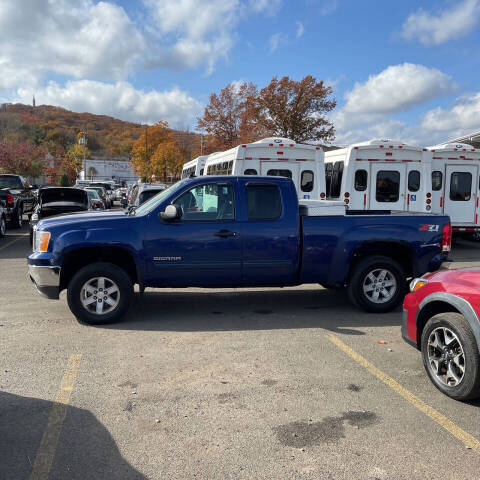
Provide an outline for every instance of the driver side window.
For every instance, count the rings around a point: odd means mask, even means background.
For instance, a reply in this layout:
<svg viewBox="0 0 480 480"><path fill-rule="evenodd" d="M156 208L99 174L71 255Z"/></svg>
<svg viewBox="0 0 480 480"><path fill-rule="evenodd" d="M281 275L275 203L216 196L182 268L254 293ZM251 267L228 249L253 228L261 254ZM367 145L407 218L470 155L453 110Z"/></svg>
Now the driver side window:
<svg viewBox="0 0 480 480"><path fill-rule="evenodd" d="M181 195L173 203L181 207L183 212L182 217L182 221L211 221L234 220L234 202L233 185L228 183L209 183L202 185L197 185Z"/></svg>

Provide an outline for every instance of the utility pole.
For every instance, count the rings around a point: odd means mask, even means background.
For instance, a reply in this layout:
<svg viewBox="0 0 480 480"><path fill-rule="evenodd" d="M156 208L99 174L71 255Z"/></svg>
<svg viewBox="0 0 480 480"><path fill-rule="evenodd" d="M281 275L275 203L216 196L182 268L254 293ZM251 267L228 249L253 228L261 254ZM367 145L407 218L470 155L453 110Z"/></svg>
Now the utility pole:
<svg viewBox="0 0 480 480"><path fill-rule="evenodd" d="M86 129L84 129L83 134L83 156L84 174L84 178L85 180L87 176L86 165Z"/></svg>
<svg viewBox="0 0 480 480"><path fill-rule="evenodd" d="M148 125L145 125L145 176L147 184L148 182L148 155L147 151L148 147Z"/></svg>
<svg viewBox="0 0 480 480"><path fill-rule="evenodd" d="M201 136L201 153L202 157L204 155L205 139L204 135L202 133Z"/></svg>

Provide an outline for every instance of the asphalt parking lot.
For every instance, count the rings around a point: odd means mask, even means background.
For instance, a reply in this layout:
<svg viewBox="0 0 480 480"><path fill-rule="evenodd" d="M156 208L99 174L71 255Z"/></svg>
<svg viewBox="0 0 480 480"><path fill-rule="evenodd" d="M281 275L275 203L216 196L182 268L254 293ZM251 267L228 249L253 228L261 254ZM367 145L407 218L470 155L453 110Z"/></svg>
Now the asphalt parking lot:
<svg viewBox="0 0 480 480"><path fill-rule="evenodd" d="M480 479L480 402L459 403L439 393L426 378L419 353L400 339L400 311L379 315L362 313L350 305L344 292L328 291L316 285L280 289L230 290L149 290L141 297L138 293L133 307L123 323L98 328L81 325L71 315L63 292L60 302L40 298L27 278L25 258L30 250L26 231L10 230L0 244L0 479L9 479L284 479ZM480 264L480 243L457 241L452 256L459 265Z"/></svg>

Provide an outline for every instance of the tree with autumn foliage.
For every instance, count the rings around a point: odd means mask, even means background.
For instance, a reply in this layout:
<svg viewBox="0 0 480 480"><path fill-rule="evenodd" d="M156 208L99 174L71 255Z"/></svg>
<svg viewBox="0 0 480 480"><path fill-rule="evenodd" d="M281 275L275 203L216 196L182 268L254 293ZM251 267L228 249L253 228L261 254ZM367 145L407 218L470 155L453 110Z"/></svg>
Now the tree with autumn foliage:
<svg viewBox="0 0 480 480"><path fill-rule="evenodd" d="M154 174L156 179L162 179L165 181L170 177L178 177L182 166L185 161L178 140L169 127L167 122L161 121L154 125L146 127L143 133L135 142L132 148L132 162L135 173L142 178L148 177L149 181ZM147 164L148 173L145 169L145 153L147 153Z"/></svg>
<svg viewBox="0 0 480 480"><path fill-rule="evenodd" d="M253 83L244 83L239 86L231 84L221 90L220 94L211 94L209 103L205 109L203 117L198 119L196 127L207 132L208 152L227 149L242 143L249 143L268 136L277 136L290 138L297 142L331 142L334 138L334 128L332 123L326 118L326 114L334 109L336 105L335 99L331 97L333 89L310 75L297 82L286 76L278 80L275 76L268 85L260 90Z"/></svg>
<svg viewBox="0 0 480 480"><path fill-rule="evenodd" d="M227 149L242 143L249 143L255 139L263 133L263 126L254 115L258 112L254 101L258 95L257 87L252 83L245 82L239 85L231 84L222 89L219 94L211 94L209 102L204 111L203 117L197 119L197 128L207 133L207 152Z"/></svg>
<svg viewBox="0 0 480 480"><path fill-rule="evenodd" d="M266 129L271 135L290 138L299 143L309 142L331 142L334 138L334 125L326 118L326 114L334 109L336 105L336 100L330 97L333 92L332 87L325 85L323 81L317 81L313 76L309 75L298 82L285 76L279 80L274 76L269 85L261 90L257 98L258 117L264 124Z"/></svg>
<svg viewBox="0 0 480 480"><path fill-rule="evenodd" d="M45 158L48 152L46 148L33 145L32 143L26 141L18 143L0 143L0 173L10 173L33 177L38 177L43 171L45 164Z"/></svg>

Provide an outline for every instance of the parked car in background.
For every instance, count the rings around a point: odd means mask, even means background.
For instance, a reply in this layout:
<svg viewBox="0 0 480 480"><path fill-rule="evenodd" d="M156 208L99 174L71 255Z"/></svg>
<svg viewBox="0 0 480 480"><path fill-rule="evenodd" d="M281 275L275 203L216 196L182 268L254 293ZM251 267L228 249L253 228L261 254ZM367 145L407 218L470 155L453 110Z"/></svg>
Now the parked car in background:
<svg viewBox="0 0 480 480"><path fill-rule="evenodd" d="M83 190L69 187L48 187L39 189L38 202L30 219L30 241L33 242L33 231L38 222L42 219L61 214L85 211L89 209L88 193Z"/></svg>
<svg viewBox="0 0 480 480"><path fill-rule="evenodd" d="M346 287L353 303L364 310L376 313L390 311L404 299L406 280L438 269L450 251L450 225L448 216L415 214L369 215L345 216L345 204L341 202L298 200L294 182L283 177L223 176L203 176L182 180L135 209L46 219L39 223L35 232L35 250L28 258L29 274L39 292L49 298L58 299L61 290L66 289L69 307L78 320L94 325L118 320L128 310L133 294L133 284L138 283L141 292L147 287L241 287L290 286L306 283L316 283Z"/></svg>
<svg viewBox="0 0 480 480"><path fill-rule="evenodd" d="M34 209L36 202L35 196L31 187L25 179L19 175L7 174L0 174L0 200L5 200L6 220L15 228L21 228L24 214L31 215Z"/></svg>
<svg viewBox="0 0 480 480"><path fill-rule="evenodd" d="M167 185L163 184L139 184L135 190L130 201L129 202L126 198L121 201L122 206L127 207L138 207L157 194L167 189Z"/></svg>
<svg viewBox="0 0 480 480"><path fill-rule="evenodd" d="M109 197L108 197L104 188L100 186L90 186L85 188L85 190L93 190L97 192L103 203L105 209L110 208L111 204Z"/></svg>
<svg viewBox="0 0 480 480"><path fill-rule="evenodd" d="M89 209L92 210L104 210L105 208L103 201L100 197L97 191L93 189L92 189L87 188L83 190L86 191L88 196L89 202Z"/></svg>
<svg viewBox="0 0 480 480"><path fill-rule="evenodd" d="M3 238L6 234L6 213L5 202L2 200L0 200L0 238Z"/></svg>
<svg viewBox="0 0 480 480"><path fill-rule="evenodd" d="M402 336L409 343L421 351L424 367L432 383L443 393L457 400L466 400L480 397L480 268L465 268L456 270L442 270L413 280L410 285L411 292L405 297L402 327Z"/></svg>
<svg viewBox="0 0 480 480"><path fill-rule="evenodd" d="M113 189L112 183L108 182L95 182L97 181L90 183L91 184L87 187L100 187L104 188L106 194L108 199L108 203L106 207L107 208L111 208L114 202L115 198L115 193Z"/></svg>
<svg viewBox="0 0 480 480"><path fill-rule="evenodd" d="M121 201L121 199L126 197L127 190L128 189L124 187L120 187L115 190L115 198L117 201Z"/></svg>

